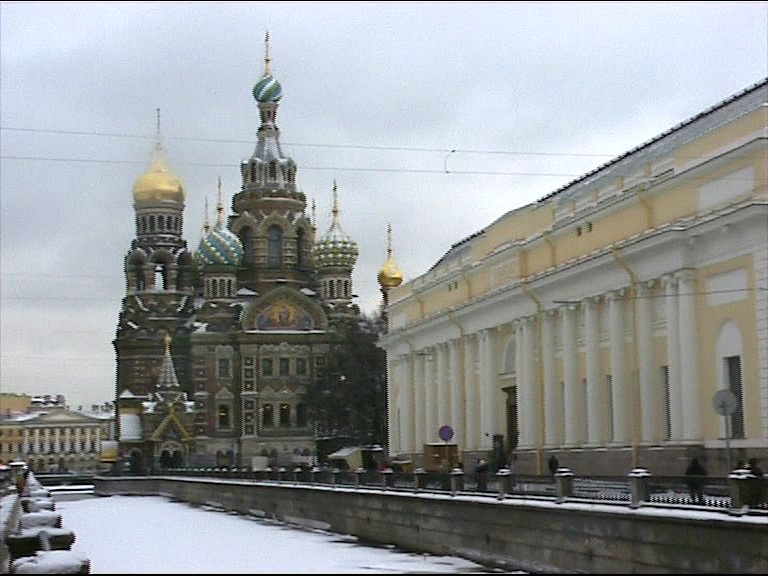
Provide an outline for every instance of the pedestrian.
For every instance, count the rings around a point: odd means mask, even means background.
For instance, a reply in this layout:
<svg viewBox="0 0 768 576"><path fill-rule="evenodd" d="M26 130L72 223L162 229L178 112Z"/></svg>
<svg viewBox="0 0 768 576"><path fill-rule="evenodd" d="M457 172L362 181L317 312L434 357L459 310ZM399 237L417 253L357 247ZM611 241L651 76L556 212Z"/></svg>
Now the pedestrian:
<svg viewBox="0 0 768 576"><path fill-rule="evenodd" d="M685 470L686 480L689 490L691 500L695 503L703 504L704 502L703 490L705 481L706 471L705 469L697 457L693 457L691 461Z"/></svg>
<svg viewBox="0 0 768 576"><path fill-rule="evenodd" d="M475 469L476 480L477 484L477 490L480 492L485 492L487 489L487 481L489 466L486 460L481 458L479 459Z"/></svg>
<svg viewBox="0 0 768 576"><path fill-rule="evenodd" d="M552 454L548 462L548 467L550 471L551 474L554 475L559 467L559 462L557 458L554 454Z"/></svg>
<svg viewBox="0 0 768 576"><path fill-rule="evenodd" d="M761 468L759 467L757 459L753 457L754 458L749 458L748 463L748 468L753 475L759 478L762 478L764 474Z"/></svg>

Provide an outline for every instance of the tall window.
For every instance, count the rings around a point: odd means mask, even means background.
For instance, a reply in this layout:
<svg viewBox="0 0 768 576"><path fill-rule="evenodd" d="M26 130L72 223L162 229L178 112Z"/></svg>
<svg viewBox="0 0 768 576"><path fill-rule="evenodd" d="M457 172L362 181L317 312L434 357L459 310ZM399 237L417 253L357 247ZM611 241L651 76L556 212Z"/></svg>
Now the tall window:
<svg viewBox="0 0 768 576"><path fill-rule="evenodd" d="M282 229L277 226L271 226L268 231L268 266L271 268L278 268L282 267L283 258L282 253Z"/></svg>
<svg viewBox="0 0 768 576"><path fill-rule="evenodd" d="M230 375L230 364L229 359L223 358L218 358L218 378L228 378Z"/></svg>
<svg viewBox="0 0 768 576"><path fill-rule="evenodd" d="M262 367L262 376L273 376L273 360L270 358L264 358L261 363Z"/></svg>
<svg viewBox="0 0 768 576"><path fill-rule="evenodd" d="M243 265L246 267L251 267L253 260L253 251L252 232L250 228L246 227L240 231L240 240L243 247Z"/></svg>
<svg viewBox="0 0 768 576"><path fill-rule="evenodd" d="M290 427L290 405L285 403L280 404L279 419L279 425L282 427Z"/></svg>
<svg viewBox="0 0 768 576"><path fill-rule="evenodd" d="M296 249L297 267L303 267L304 263L304 255L305 235L305 231L301 228L297 231L296 244Z"/></svg>
<svg viewBox="0 0 768 576"><path fill-rule="evenodd" d="M262 417L262 423L264 427L274 427L274 412L272 404L266 404L263 406Z"/></svg>
<svg viewBox="0 0 768 576"><path fill-rule="evenodd" d="M305 404L298 404L296 410L297 426L302 427L306 426L308 421L307 416L307 408Z"/></svg>
<svg viewBox="0 0 768 576"><path fill-rule="evenodd" d="M285 376L289 375L289 369L290 363L288 358L283 357L279 359L279 376Z"/></svg>
<svg viewBox="0 0 768 576"><path fill-rule="evenodd" d="M743 404L743 396L741 370L741 356L730 356L724 358L724 368L727 388L733 392L737 400L737 408L730 417L731 433L732 438L742 439L745 438Z"/></svg>
<svg viewBox="0 0 768 576"><path fill-rule="evenodd" d="M217 412L217 423L219 429L226 429L231 427L230 420L230 407L225 404L219 404Z"/></svg>

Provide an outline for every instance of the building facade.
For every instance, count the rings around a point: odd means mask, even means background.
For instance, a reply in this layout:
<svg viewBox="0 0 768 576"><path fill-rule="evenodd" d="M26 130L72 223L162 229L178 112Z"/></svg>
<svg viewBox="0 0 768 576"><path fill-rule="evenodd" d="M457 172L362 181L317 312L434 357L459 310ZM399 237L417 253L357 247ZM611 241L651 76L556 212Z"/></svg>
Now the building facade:
<svg viewBox="0 0 768 576"><path fill-rule="evenodd" d="M182 181L166 169L158 128L158 144L151 168L136 181L133 190L137 234L125 259L126 286L114 345L117 355L117 394L120 457L134 472L189 465L246 466L257 461L279 466L312 461L315 453L314 421L303 399L307 389L324 376L325 360L334 339L333 323L360 315L353 301L352 274L358 253L357 246L341 229L337 186L334 181L332 221L327 231L317 239L315 223L307 210L307 198L297 185L297 165L282 149L276 117L283 89L272 75L268 41L263 74L252 90L260 118L255 147L249 159L240 163L241 187L231 200L231 214L225 215L220 179L214 224L206 222L198 250L191 251L183 237L183 213L186 193Z"/></svg>
<svg viewBox="0 0 768 576"><path fill-rule="evenodd" d="M387 351L390 452L423 460L425 445L439 441L440 427L449 426L464 458L485 456L496 446L502 446L504 459L514 454L519 473L542 473L551 455L578 474L623 474L640 465L657 474L681 474L693 454L705 458L710 473L723 473L740 457L768 458L768 193L765 186L768 163L768 80L763 80L529 205L508 212L487 227L454 245L428 272L388 291L388 330L379 343Z"/></svg>
<svg viewBox="0 0 768 576"><path fill-rule="evenodd" d="M101 458L103 444L111 438L114 414L110 406L90 413L85 413L68 409L62 396L54 397L48 396L30 397L22 395L1 395L14 408L6 407L0 413L0 462L25 461L28 467L37 473L96 473L102 469Z"/></svg>

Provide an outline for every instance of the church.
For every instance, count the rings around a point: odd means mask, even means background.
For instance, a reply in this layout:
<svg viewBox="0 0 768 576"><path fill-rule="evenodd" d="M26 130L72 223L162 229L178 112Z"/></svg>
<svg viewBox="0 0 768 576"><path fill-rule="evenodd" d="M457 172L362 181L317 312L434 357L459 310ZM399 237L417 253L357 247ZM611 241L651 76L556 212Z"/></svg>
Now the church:
<svg viewBox="0 0 768 576"><path fill-rule="evenodd" d="M308 214L307 198L297 185L297 165L281 148L277 114L283 93L280 83L271 75L268 34L263 75L252 88L260 119L254 152L240 164L241 187L231 200L231 211L226 214L219 180L215 222L205 222L203 238L193 251L182 236L186 192L182 180L167 168L159 128L154 157L147 171L138 177L132 189L136 231L124 261L126 287L113 344L117 357L116 393L119 457L123 470L140 473L185 466L288 466L311 463L315 450L315 431L312 415L302 397L315 381L325 376L327 358L335 336L335 325L361 316L353 300L352 276L359 248L341 229L338 190L334 181L332 221L326 232L317 237L313 214Z"/></svg>

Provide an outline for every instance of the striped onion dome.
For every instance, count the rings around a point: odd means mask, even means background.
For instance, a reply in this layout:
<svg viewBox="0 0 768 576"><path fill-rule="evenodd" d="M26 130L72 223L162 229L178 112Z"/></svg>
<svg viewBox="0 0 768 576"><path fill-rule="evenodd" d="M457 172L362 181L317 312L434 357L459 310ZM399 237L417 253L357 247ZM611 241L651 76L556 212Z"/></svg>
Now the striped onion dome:
<svg viewBox="0 0 768 576"><path fill-rule="evenodd" d="M253 86L253 96L258 103L276 103L282 98L282 88L279 82L272 76L271 71L269 51L269 34L267 33L265 39L265 67L263 77Z"/></svg>
<svg viewBox="0 0 768 576"><path fill-rule="evenodd" d="M241 264L244 252L242 244L237 236L229 230L219 221L201 240L198 249L198 253L205 264L212 265L223 265L236 267Z"/></svg>
<svg viewBox="0 0 768 576"><path fill-rule="evenodd" d="M331 267L335 266L348 267L352 267L356 262L358 255L358 246L352 239L343 232L339 223L339 214L336 181L334 183L334 197L332 213L333 217L331 226L324 236L316 243L313 252L317 265L321 267Z"/></svg>
<svg viewBox="0 0 768 576"><path fill-rule="evenodd" d="M198 248L198 254L206 265L240 266L245 251L239 238L225 226L223 215L223 205L221 197L221 178L218 182L217 223L211 228L208 223L206 215L205 231Z"/></svg>

